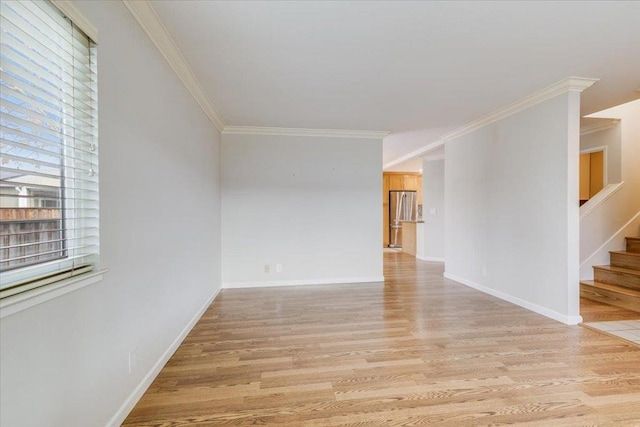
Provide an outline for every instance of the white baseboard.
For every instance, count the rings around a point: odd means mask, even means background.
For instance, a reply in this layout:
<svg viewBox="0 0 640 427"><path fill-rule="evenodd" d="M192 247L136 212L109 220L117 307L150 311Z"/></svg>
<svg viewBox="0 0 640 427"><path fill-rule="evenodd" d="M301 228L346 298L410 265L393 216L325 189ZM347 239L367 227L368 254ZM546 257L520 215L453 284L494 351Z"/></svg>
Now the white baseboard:
<svg viewBox="0 0 640 427"><path fill-rule="evenodd" d="M211 304L219 294L222 289L218 289L202 306L159 359L123 403L118 410L107 424L107 427L117 427L121 425L162 369L171 357Z"/></svg>
<svg viewBox="0 0 640 427"><path fill-rule="evenodd" d="M575 325L581 323L583 319L580 315L574 316L568 316L547 308L530 302L500 291L493 289L487 287L466 279L445 272L444 277L480 291L498 298L504 300L560 322L569 325Z"/></svg>
<svg viewBox="0 0 640 427"><path fill-rule="evenodd" d="M320 279L293 280L271 281L254 281L232 282L223 282L223 289L247 288L270 287L289 286L312 285L337 284L371 283L384 282L384 276L372 276L368 277L352 277L342 278Z"/></svg>
<svg viewBox="0 0 640 427"><path fill-rule="evenodd" d="M445 263L445 259L440 257L416 256L416 258L424 261L437 262Z"/></svg>

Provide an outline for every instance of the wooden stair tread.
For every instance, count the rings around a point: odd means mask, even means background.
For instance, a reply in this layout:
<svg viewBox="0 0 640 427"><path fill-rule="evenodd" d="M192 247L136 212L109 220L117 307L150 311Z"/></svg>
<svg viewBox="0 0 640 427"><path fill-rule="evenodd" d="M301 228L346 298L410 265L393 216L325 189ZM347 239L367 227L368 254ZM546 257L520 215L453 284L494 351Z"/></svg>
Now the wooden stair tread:
<svg viewBox="0 0 640 427"><path fill-rule="evenodd" d="M609 251L610 254L614 254L627 255L636 257L640 257L640 253L624 251Z"/></svg>
<svg viewBox="0 0 640 427"><path fill-rule="evenodd" d="M615 292L626 295L640 298L640 291L635 290L622 286L605 283L599 282L592 280L582 280L580 283L583 285L591 286L595 288L604 289L610 291Z"/></svg>
<svg viewBox="0 0 640 427"><path fill-rule="evenodd" d="M580 297L633 311L640 312L640 237L626 237L626 250L616 251L609 251L611 265L593 266L595 280L580 280Z"/></svg>
<svg viewBox="0 0 640 427"><path fill-rule="evenodd" d="M598 269L625 274L640 276L640 270L631 269L627 268L620 267L608 265L602 265L600 266L593 266L594 269Z"/></svg>

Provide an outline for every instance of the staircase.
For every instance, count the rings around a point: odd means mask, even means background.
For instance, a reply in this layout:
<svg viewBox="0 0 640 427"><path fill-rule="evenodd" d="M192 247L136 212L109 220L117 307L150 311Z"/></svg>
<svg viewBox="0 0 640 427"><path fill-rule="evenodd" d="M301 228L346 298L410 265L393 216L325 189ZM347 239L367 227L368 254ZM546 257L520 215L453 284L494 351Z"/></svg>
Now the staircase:
<svg viewBox="0 0 640 427"><path fill-rule="evenodd" d="M594 266L594 280L580 281L580 293L581 297L634 311L640 312L640 237L626 237L626 251L610 251L610 266Z"/></svg>

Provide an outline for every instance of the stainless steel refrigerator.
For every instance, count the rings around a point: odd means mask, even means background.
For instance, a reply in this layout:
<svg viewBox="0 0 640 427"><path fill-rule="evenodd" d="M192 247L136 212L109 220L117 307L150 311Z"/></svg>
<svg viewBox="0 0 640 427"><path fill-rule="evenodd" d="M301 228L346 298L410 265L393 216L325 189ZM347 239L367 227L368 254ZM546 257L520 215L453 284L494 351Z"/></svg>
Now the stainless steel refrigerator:
<svg viewBox="0 0 640 427"><path fill-rule="evenodd" d="M402 225L401 221L415 221L417 216L417 195L416 191L403 191L393 190L389 192L389 247L394 248L402 248Z"/></svg>

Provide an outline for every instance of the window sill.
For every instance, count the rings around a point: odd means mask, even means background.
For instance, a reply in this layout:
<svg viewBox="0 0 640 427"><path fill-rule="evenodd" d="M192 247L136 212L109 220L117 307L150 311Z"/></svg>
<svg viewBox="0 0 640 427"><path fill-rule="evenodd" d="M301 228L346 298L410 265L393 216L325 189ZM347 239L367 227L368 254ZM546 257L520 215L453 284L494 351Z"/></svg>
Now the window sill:
<svg viewBox="0 0 640 427"><path fill-rule="evenodd" d="M107 271L106 269L100 269L59 281L42 287L4 298L0 302L0 318L4 318L19 312L64 295L84 287L101 281Z"/></svg>

